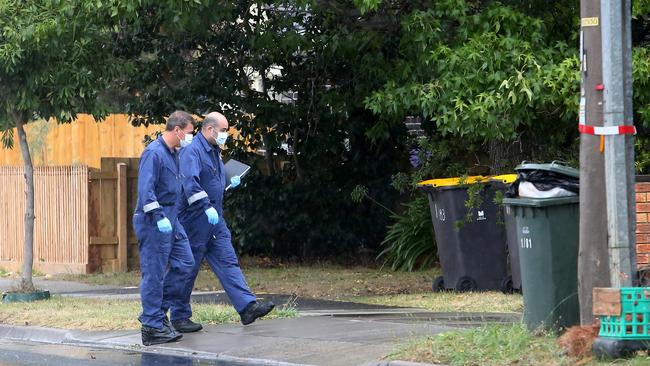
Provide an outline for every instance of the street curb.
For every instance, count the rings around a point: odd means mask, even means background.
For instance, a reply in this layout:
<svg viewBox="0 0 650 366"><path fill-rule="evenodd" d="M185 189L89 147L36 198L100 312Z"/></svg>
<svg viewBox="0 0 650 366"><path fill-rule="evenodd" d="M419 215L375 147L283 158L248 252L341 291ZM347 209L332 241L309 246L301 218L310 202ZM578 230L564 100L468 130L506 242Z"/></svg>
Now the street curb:
<svg viewBox="0 0 650 366"><path fill-rule="evenodd" d="M445 366L438 364L420 363L404 361L397 360L395 361L390 361L382 363L379 363L375 366Z"/></svg>
<svg viewBox="0 0 650 366"><path fill-rule="evenodd" d="M364 317L397 315L426 314L430 313L426 309L410 308L393 308L389 309L371 309L363 310L365 309L345 310L308 310L302 311L298 310L298 314L301 316L319 316L342 317Z"/></svg>
<svg viewBox="0 0 650 366"><path fill-rule="evenodd" d="M45 343L61 343L72 337L69 330L40 327L26 326L20 326L4 325L0 324L0 338L17 340L21 340Z"/></svg>
<svg viewBox="0 0 650 366"><path fill-rule="evenodd" d="M307 364L299 364L265 359L238 357L222 354L218 354L178 348L169 348L162 346L154 346L146 347L139 344L128 345L103 341L89 341L79 339L75 334L82 335L84 331L75 331L41 327L20 326L4 325L0 324L0 338L18 341L25 341L49 344L54 344L117 350L144 353L186 357L198 360L217 361L259 366L314 366Z"/></svg>
<svg viewBox="0 0 650 366"><path fill-rule="evenodd" d="M460 321L471 322L514 323L519 323L522 319L522 313L473 313L451 312L431 312L424 309L416 309L406 308L401 311L385 311L367 312L363 311L333 312L316 314L312 311L313 315L317 315L337 317L370 317L378 315L394 315L407 314L419 319L425 319L431 321Z"/></svg>
<svg viewBox="0 0 650 366"><path fill-rule="evenodd" d="M54 293L54 295L58 295L66 297L78 298L99 299L131 300L140 300L140 293L138 287L124 287L126 288L113 289L80 291L68 292L62 292ZM205 296L225 294L225 291L222 290L218 291L194 291L190 296Z"/></svg>

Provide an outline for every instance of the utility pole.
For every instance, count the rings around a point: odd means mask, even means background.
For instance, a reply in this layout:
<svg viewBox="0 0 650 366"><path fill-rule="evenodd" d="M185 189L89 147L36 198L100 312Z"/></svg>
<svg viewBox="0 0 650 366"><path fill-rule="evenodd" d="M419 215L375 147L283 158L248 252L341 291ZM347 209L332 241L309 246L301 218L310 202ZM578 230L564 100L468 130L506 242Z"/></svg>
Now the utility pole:
<svg viewBox="0 0 650 366"><path fill-rule="evenodd" d="M592 288L597 287L614 287L631 286L636 276L635 233L634 156L632 97L631 7L631 0L581 0L581 34L580 49L582 81L581 85L580 116L581 145L580 150L580 244L578 264L578 271L581 323L586 325L593 323L592 306Z"/></svg>
<svg viewBox="0 0 650 366"><path fill-rule="evenodd" d="M609 238L608 242L611 287L631 287L636 276L635 223L634 166L634 132L632 106L632 62L631 39L631 0L601 0L603 77L604 91L604 131L606 194Z"/></svg>
<svg viewBox="0 0 650 366"><path fill-rule="evenodd" d="M607 210L605 198L604 157L600 150L600 136L582 133L580 139L580 206L578 276L578 292L580 303L580 314L581 324L588 325L593 322L592 307L592 291L594 287L610 287L607 229ZM596 89L602 82L602 52L600 19L601 7L600 0L581 0L581 21L580 42L581 74L582 80L581 87L579 124L590 126L603 126L603 92Z"/></svg>

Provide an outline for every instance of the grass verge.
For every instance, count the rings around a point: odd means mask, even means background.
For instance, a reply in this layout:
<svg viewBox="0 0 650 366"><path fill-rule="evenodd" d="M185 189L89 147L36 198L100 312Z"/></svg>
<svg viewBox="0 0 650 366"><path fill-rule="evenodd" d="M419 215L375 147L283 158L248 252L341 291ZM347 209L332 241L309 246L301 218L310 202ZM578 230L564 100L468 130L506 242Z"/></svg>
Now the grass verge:
<svg viewBox="0 0 650 366"><path fill-rule="evenodd" d="M430 291L432 279L440 273L439 269L417 272L396 272L376 268L360 267L350 267L328 264L299 265L295 264L267 263L257 258L243 258L242 263L242 269L249 285L255 293L271 293L294 294L300 297L339 299L343 297L358 296L420 293ZM140 279L140 273L135 271L126 273L81 275L56 275L52 279L76 281L91 284L117 286L138 286ZM214 291L222 289L213 273L207 269L202 269L199 274L195 286L196 291Z"/></svg>
<svg viewBox="0 0 650 366"><path fill-rule="evenodd" d="M137 329L141 326L137 319L141 311L140 302L124 300L87 299L58 296L54 296L49 300L25 303L16 303L0 304L0 324L39 326L57 328L87 330L120 330ZM239 316L231 306L216 304L193 304L193 320L205 324L218 324L239 322ZM297 317L297 311L290 306L278 307L264 319L283 318Z"/></svg>
<svg viewBox="0 0 650 366"><path fill-rule="evenodd" d="M463 293L447 292L442 292L438 293L409 294L382 296L358 297L345 298L348 301L370 304L422 308L436 312L521 312L523 309L523 297L519 294L504 294L497 292Z"/></svg>
<svg viewBox="0 0 650 366"><path fill-rule="evenodd" d="M398 349L386 357L392 360L398 359L408 361L444 364L451 366L506 366L515 365L538 366L591 365L595 366L614 365L639 366L650 364L650 358L646 355L640 355L635 358L627 360L601 361L590 359L577 360L566 357L556 342L555 336L549 334L536 336L529 332L523 324L513 325L488 325L469 330L455 331L416 340Z"/></svg>
<svg viewBox="0 0 650 366"><path fill-rule="evenodd" d="M441 363L456 366L480 365L491 366L517 364L524 365L551 365L553 361L559 360L560 350L555 344L553 336L545 336L536 338L522 325L489 325L466 331L455 331L414 341L393 353L388 358L420 362Z"/></svg>

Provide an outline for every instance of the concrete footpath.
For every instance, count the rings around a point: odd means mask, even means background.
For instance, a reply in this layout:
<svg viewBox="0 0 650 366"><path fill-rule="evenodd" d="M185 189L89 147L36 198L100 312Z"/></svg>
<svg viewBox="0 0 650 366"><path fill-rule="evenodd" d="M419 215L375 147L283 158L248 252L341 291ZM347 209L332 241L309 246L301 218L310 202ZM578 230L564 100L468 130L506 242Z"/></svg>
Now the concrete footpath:
<svg viewBox="0 0 650 366"><path fill-rule="evenodd" d="M63 344L187 356L197 359L221 361L252 365L414 365L410 363L381 360L399 346L413 339L438 334L446 331L493 322L509 323L520 321L520 314L450 313L432 313L419 309L377 306L310 299L293 299L300 317L289 319L259 320L251 325L231 324L205 327L203 331L185 335L180 342L150 347L141 346L139 330L119 331L83 331L0 325L0 337L13 340ZM137 289L102 288L72 283L56 283L58 287L52 286L54 281L47 281L45 288L65 296L137 298ZM209 302L227 302L222 292L195 294L192 301ZM281 305L283 299L290 299L285 295L263 295Z"/></svg>
<svg viewBox="0 0 650 366"><path fill-rule="evenodd" d="M407 324L383 320L379 317L371 320L364 319L309 316L290 319L263 320L246 327L236 324L208 326L201 332L185 335L180 342L150 347L141 347L139 331L88 332L67 330L54 330L45 328L0 326L0 337L17 340L37 341L41 342L105 347L161 353L171 355L191 355L198 359L247 362L252 365L295 364L318 365L376 365L399 344L415 337L438 334L453 328L431 324Z"/></svg>
<svg viewBox="0 0 650 366"><path fill-rule="evenodd" d="M99 292L104 291L118 291L125 288L113 286L95 285L71 281L54 280L43 277L34 277L33 281L36 288L48 290L52 293L56 294L69 293ZM0 278L0 293L13 290L13 289L18 283L20 279L12 278Z"/></svg>

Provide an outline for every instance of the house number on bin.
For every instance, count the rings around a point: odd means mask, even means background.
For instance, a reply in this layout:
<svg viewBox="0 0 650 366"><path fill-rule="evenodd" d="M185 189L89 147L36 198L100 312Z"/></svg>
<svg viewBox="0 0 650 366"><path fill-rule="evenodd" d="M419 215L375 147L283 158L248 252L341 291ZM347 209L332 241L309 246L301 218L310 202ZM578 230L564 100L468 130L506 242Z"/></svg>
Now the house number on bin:
<svg viewBox="0 0 650 366"><path fill-rule="evenodd" d="M532 248L532 239L530 238L521 238L520 240L520 244L521 248L525 249L529 249Z"/></svg>
<svg viewBox="0 0 650 366"><path fill-rule="evenodd" d="M438 213L438 217L440 221L445 221L446 219L446 214L444 209L439 209Z"/></svg>

